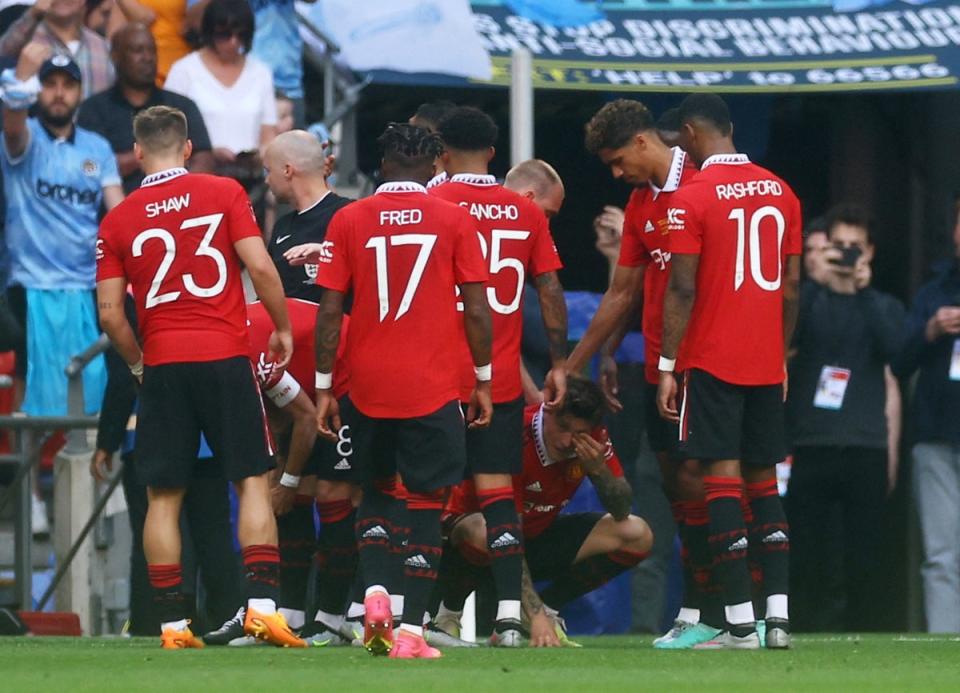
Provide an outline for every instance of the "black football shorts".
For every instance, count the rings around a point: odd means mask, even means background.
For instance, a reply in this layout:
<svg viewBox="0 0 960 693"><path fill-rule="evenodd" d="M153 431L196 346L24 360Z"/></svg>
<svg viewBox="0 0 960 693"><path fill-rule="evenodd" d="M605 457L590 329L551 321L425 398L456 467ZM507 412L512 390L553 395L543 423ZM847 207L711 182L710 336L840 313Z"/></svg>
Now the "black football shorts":
<svg viewBox="0 0 960 693"><path fill-rule="evenodd" d="M650 383L644 383L644 414L648 439L651 450L656 453L667 453L671 458L676 457L679 437L678 426L660 416L657 406L657 398L658 386Z"/></svg>
<svg viewBox="0 0 960 693"><path fill-rule="evenodd" d="M216 459L222 464L224 474L230 482L265 473L274 467L273 446L259 389L250 359L245 355L214 361L174 363L145 367L143 382L140 392L135 445L135 461L140 481L151 488L186 488L193 477L202 432Z"/></svg>
<svg viewBox="0 0 960 693"><path fill-rule="evenodd" d="M560 514L545 530L535 537L524 539L524 550L533 581L550 580L565 572L574 564L577 554L591 532L605 514L601 512L582 512L580 513Z"/></svg>
<svg viewBox="0 0 960 693"><path fill-rule="evenodd" d="M341 418L341 426L337 433L339 438L335 443L326 439L318 437L313 451L308 461L304 474L314 474L319 479L336 482L340 481L355 483L357 478L357 473L353 459L353 452L352 429L348 422L356 418L354 407L348 396L345 395L339 399Z"/></svg>
<svg viewBox="0 0 960 693"><path fill-rule="evenodd" d="M775 465L783 460L785 455L785 429L782 385L750 386L727 383L702 370L692 369L684 373L681 381L679 451L685 459L710 460L739 460L746 465L765 467Z"/></svg>
<svg viewBox="0 0 960 693"><path fill-rule="evenodd" d="M494 404L492 421L488 427L480 429L467 429L466 437L467 455L467 477L480 473L517 475L522 469L523 421L524 401L522 397L509 402ZM462 405L465 416L468 406Z"/></svg>

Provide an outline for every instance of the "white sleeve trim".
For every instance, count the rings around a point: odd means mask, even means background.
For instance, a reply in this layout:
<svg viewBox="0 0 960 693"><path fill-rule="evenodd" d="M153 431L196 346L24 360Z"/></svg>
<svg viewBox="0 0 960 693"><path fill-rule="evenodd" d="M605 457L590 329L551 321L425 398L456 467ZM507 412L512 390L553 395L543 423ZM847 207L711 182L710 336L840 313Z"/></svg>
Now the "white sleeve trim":
<svg viewBox="0 0 960 693"><path fill-rule="evenodd" d="M301 386L298 382L289 372L285 372L278 383L265 392L270 401L279 408L283 408L289 404L297 397L301 390Z"/></svg>

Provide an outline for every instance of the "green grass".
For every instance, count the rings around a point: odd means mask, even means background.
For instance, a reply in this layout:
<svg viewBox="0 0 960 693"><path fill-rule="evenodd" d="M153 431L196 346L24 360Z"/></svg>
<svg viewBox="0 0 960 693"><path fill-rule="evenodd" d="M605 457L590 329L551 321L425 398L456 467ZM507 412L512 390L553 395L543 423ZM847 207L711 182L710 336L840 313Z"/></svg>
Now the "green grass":
<svg viewBox="0 0 960 693"><path fill-rule="evenodd" d="M666 652L652 650L649 637L612 637L582 638L583 650L447 650L442 660L406 662L375 658L358 649L278 650L270 647L225 648L172 652L161 651L156 640L139 638L131 640L88 638L0 638L0 691L159 691L176 692L221 690L256 693L271 691L320 690L357 691L403 690L412 693L434 690L462 693L469 691L582 691L765 690L769 691L824 690L960 690L960 639L890 635L796 637L794 650L784 652Z"/></svg>

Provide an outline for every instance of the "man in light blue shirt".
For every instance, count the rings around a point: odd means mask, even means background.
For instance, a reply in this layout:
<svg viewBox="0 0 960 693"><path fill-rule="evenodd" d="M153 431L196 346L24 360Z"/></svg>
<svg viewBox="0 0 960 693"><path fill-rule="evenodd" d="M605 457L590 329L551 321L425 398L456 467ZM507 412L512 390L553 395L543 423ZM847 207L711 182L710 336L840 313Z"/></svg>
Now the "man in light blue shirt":
<svg viewBox="0 0 960 693"><path fill-rule="evenodd" d="M81 74L78 65L67 56L54 55L42 44L31 43L22 51L15 69L5 70L0 76L3 92L3 151L0 157L7 200L6 240L9 259L8 296L12 308L25 329L26 337L17 352L17 374L27 378L22 410L33 415L65 415L67 382L64 369L70 358L90 345L99 335L94 299L96 238L101 204L111 209L124 198L112 148L101 136L74 126L74 117L81 99ZM102 359L98 359L84 370L85 407L89 414L98 411L105 381ZM28 108L37 103L37 118L28 118Z"/></svg>
<svg viewBox="0 0 960 693"><path fill-rule="evenodd" d="M273 72L275 88L294 103L294 128L303 128L305 123L303 80L303 42L299 32L299 24L295 9L294 0L249 0L255 15L255 29L252 48L253 55L269 66Z"/></svg>

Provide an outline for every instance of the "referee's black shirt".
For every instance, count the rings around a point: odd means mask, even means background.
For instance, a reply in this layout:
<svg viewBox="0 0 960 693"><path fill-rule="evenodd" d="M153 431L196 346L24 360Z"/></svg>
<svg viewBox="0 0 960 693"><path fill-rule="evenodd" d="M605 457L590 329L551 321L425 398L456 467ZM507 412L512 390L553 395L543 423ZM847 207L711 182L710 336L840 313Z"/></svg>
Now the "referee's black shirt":
<svg viewBox="0 0 960 693"><path fill-rule="evenodd" d="M353 201L335 194L331 191L312 206L301 212L293 211L279 218L275 224L268 247L268 251L276 266L283 285L284 292L287 297L307 300L318 303L324 290L315 284L317 273L317 265L309 264L292 267L282 254L294 247L306 243L320 243L324 241L329 224L336 211Z"/></svg>

